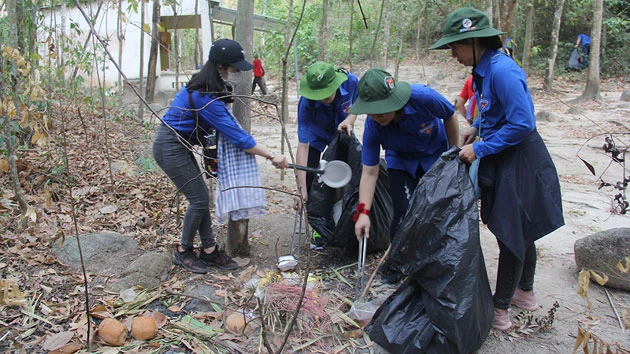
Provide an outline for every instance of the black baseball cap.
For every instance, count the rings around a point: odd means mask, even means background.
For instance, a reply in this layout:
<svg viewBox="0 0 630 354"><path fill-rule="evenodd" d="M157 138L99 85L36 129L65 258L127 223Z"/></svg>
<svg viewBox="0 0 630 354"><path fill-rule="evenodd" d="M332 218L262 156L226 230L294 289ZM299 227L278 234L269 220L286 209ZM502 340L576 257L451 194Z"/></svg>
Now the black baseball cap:
<svg viewBox="0 0 630 354"><path fill-rule="evenodd" d="M223 64L228 64L238 70L243 71L247 71L253 69L253 65L249 62L245 60L245 52L239 43L233 40L227 39L218 39L212 45L209 54L209 60L215 62Z"/></svg>

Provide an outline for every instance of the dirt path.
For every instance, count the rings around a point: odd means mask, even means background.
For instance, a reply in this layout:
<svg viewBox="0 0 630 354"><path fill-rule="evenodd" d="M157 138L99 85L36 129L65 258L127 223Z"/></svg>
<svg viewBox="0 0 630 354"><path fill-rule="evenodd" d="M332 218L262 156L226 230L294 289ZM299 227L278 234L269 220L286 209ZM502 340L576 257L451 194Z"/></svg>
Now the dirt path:
<svg viewBox="0 0 630 354"><path fill-rule="evenodd" d="M558 93L552 95L541 90L541 81L536 78L529 80L537 111L547 110L555 115L555 120L548 122L538 122L538 129L548 146L561 178L565 219L565 226L537 242L538 256L535 289L542 308L535 312L535 318L543 317L556 301L558 305L552 329L527 336L527 330L514 330L507 334L503 332L492 332L478 353L571 353L578 333L578 321L588 324L595 335L609 343L619 342L624 348L630 348L630 334L621 330L614 313L630 308L630 293L608 289L614 309L604 289L592 284L589 295L592 306L587 309L587 302L577 294L577 274L579 270L575 264L573 246L575 241L594 232L616 227L630 227L630 217L611 214L611 199L615 192L611 188L597 189L597 178L592 176L576 155L581 146L580 156L594 165L599 174L610 161L601 151L604 137L597 137L583 147L587 139L601 132L626 130L630 125L630 103L618 101L622 91L630 87L613 82L602 83L602 101L571 104L566 102L579 96L583 90L586 72L572 75L574 82L559 78L556 82ZM290 208L291 196L268 194L272 212L267 216L250 222L250 230L253 234L252 255L262 264L273 266L277 256L288 253L293 226L294 218ZM429 84L450 100L457 95L467 76L468 68L442 63L452 61L445 57L434 57L422 65L408 65L401 67L399 76L404 82ZM481 239L491 287L494 287L498 255L498 248L494 237L485 226L480 225ZM268 122L253 123L252 129L258 140L270 147L279 150L280 128ZM261 162L267 184L284 186L291 190L295 185L292 177L279 180L279 173ZM613 183L621 178L620 170L612 169L604 176ZM365 116L360 116L355 128L360 140ZM293 109L287 131L296 132L295 113ZM292 147L297 145L297 137L292 135Z"/></svg>

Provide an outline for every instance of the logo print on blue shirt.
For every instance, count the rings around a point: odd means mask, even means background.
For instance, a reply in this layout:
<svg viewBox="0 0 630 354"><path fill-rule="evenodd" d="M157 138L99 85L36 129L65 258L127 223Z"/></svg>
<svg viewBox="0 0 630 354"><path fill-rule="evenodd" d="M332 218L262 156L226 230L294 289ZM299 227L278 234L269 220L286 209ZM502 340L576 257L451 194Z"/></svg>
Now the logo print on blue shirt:
<svg viewBox="0 0 630 354"><path fill-rule="evenodd" d="M351 113L350 112L350 109L352 105L352 103L351 101L347 101L343 103L342 102L343 111L347 114Z"/></svg>
<svg viewBox="0 0 630 354"><path fill-rule="evenodd" d="M482 99L479 103L480 108L481 112L486 112L490 107L490 103L488 99Z"/></svg>
<svg viewBox="0 0 630 354"><path fill-rule="evenodd" d="M421 124L420 125L420 132L424 134L431 134L433 128L433 124L425 125L427 124L423 123Z"/></svg>

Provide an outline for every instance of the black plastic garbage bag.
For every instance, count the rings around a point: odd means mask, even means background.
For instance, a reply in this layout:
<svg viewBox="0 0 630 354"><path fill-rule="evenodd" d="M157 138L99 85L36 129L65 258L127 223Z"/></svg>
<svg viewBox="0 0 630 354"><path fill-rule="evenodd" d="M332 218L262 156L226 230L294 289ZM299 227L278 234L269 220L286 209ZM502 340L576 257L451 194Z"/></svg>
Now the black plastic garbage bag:
<svg viewBox="0 0 630 354"><path fill-rule="evenodd" d="M479 224L477 203L466 165L458 159L459 148L455 147L443 154L420 181L410 202L410 206L401 224L388 261L390 268L396 269L409 276L408 280L378 309L367 328L372 340L393 353L470 353L480 347L490 330L493 319L493 303L479 238ZM416 323L412 327L409 322Z"/></svg>
<svg viewBox="0 0 630 354"><path fill-rule="evenodd" d="M314 180L307 203L308 220L311 227L321 235L327 245L346 249L350 251L358 251L358 242L355 238L353 217L358 204L359 185L362 169L362 161L361 156L362 148L361 144L354 135L350 136L345 133L340 133L324 152L322 159L328 161L339 160L347 162L352 171L352 177L349 183L343 188L335 189L327 186L323 183L319 182L317 176ZM373 204L370 212L371 228L367 246L368 253L387 249L390 241L389 232L391 222L393 205L389 193L388 175L385 162L381 159L379 176L376 187ZM341 199L341 214L336 224L334 216L334 204Z"/></svg>
<svg viewBox="0 0 630 354"><path fill-rule="evenodd" d="M585 68L585 67L581 61L580 62L581 55L578 48L574 48L571 53L568 61L565 67L566 72L567 71L580 71Z"/></svg>

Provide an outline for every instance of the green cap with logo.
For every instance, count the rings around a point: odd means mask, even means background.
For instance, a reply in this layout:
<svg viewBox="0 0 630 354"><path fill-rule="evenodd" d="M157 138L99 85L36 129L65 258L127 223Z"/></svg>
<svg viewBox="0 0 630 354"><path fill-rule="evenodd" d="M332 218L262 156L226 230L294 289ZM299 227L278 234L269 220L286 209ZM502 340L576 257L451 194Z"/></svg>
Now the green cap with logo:
<svg viewBox="0 0 630 354"><path fill-rule="evenodd" d="M477 38L497 36L506 33L495 29L492 27L488 18L484 13L474 8L466 7L468 8L461 8L450 13L447 17L443 26L443 31L442 38L428 49L448 49L447 45L451 43L470 38Z"/></svg>
<svg viewBox="0 0 630 354"><path fill-rule="evenodd" d="M396 82L391 74L384 70L377 68L372 68L365 72L358 83L358 91L359 97L353 104L350 109L350 113L355 114L383 114L398 111L407 104L411 94L411 87L409 83L405 82Z"/></svg>
<svg viewBox="0 0 630 354"><path fill-rule="evenodd" d="M323 100L331 96L347 78L346 74L338 71L330 64L323 62L317 62L308 67L306 74L300 81L300 94L307 99L319 101L319 100Z"/></svg>

